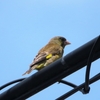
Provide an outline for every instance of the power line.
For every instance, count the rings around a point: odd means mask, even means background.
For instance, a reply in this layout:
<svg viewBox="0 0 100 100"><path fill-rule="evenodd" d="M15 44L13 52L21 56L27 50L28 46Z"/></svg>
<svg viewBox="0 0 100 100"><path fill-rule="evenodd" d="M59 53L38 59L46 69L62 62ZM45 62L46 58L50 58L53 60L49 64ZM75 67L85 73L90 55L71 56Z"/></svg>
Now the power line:
<svg viewBox="0 0 100 100"><path fill-rule="evenodd" d="M96 40L98 39L98 44L100 44L100 36L97 37L80 47L68 54L62 58L49 65L49 66L44 68L38 72L27 78L22 81L16 85L4 92L0 95L0 100L22 100L27 98L37 93L47 87L67 76L82 68L86 65L87 65L88 58L90 54L90 52ZM100 58L100 46L97 46L95 50L94 55L92 58L91 62L95 61L96 59ZM78 88L77 86L76 88Z"/></svg>

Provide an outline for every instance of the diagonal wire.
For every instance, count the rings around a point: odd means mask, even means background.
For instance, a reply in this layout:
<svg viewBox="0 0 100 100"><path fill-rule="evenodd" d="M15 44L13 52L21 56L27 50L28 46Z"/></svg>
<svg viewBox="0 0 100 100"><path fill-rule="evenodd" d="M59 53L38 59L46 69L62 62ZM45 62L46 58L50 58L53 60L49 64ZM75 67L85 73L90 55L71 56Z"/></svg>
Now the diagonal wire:
<svg viewBox="0 0 100 100"><path fill-rule="evenodd" d="M78 86L70 82L64 80L60 80L59 83L62 83L72 87L75 88ZM83 93L82 89L78 90Z"/></svg>

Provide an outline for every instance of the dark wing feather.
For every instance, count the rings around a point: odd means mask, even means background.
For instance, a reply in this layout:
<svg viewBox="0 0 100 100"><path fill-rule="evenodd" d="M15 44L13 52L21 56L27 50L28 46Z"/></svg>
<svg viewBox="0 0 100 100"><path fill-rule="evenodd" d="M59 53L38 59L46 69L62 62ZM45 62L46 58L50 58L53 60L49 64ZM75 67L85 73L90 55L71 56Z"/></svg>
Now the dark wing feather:
<svg viewBox="0 0 100 100"><path fill-rule="evenodd" d="M31 67L38 63L42 62L42 61L46 60L46 56L48 55L44 52L40 53L35 57L35 58L33 62L30 66Z"/></svg>

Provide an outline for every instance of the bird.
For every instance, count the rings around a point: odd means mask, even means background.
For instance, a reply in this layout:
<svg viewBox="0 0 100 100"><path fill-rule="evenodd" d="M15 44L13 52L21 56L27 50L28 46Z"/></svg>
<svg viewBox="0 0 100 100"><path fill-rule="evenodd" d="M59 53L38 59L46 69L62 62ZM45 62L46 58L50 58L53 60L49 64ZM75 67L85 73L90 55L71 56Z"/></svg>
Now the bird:
<svg viewBox="0 0 100 100"><path fill-rule="evenodd" d="M38 70L38 71L52 63L63 56L65 46L71 44L68 40L67 42L67 39L61 36L57 36L53 37L42 49L41 48L35 58L33 60L29 67L29 69L22 75L28 74L32 72L32 70Z"/></svg>

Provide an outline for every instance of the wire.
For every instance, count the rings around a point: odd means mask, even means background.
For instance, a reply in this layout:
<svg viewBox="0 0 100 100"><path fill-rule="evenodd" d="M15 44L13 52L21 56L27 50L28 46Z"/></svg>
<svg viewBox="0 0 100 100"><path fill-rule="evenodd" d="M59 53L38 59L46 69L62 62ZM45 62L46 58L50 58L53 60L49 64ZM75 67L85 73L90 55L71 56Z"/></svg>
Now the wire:
<svg viewBox="0 0 100 100"><path fill-rule="evenodd" d="M89 78L90 74L91 62L93 57L98 43L99 37L98 37L93 45L88 58L87 63L86 73L85 80L85 87L83 89L84 94L89 93L90 89L89 84Z"/></svg>
<svg viewBox="0 0 100 100"><path fill-rule="evenodd" d="M59 83L62 83L70 86L74 88L78 86L70 82L62 80L60 80Z"/></svg>
<svg viewBox="0 0 100 100"><path fill-rule="evenodd" d="M20 78L22 79L18 79L5 84L6 85L1 86L0 89L1 90L6 87L10 85L21 81L27 78Z"/></svg>
<svg viewBox="0 0 100 100"><path fill-rule="evenodd" d="M60 80L59 83L61 83L65 84L74 88L78 87L78 86L70 82L64 80ZM82 89L78 90L83 93L83 90Z"/></svg>
<svg viewBox="0 0 100 100"><path fill-rule="evenodd" d="M84 87L85 83L83 83L77 87L76 88L71 90L63 95L57 98L56 100L64 100L70 96L78 91ZM99 80L100 80L100 73L97 74L89 80L89 84L91 84Z"/></svg>

